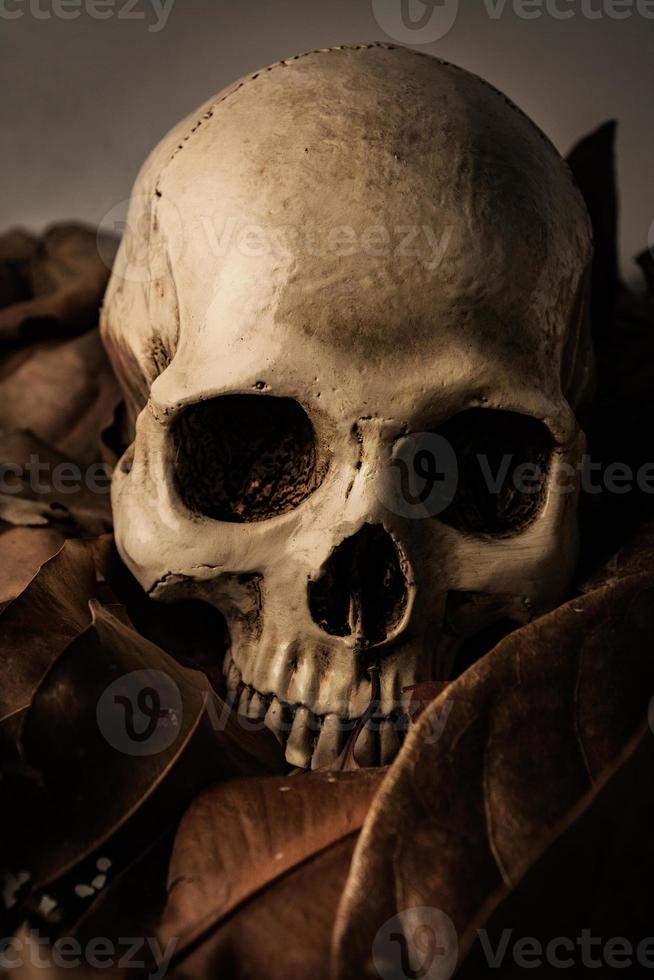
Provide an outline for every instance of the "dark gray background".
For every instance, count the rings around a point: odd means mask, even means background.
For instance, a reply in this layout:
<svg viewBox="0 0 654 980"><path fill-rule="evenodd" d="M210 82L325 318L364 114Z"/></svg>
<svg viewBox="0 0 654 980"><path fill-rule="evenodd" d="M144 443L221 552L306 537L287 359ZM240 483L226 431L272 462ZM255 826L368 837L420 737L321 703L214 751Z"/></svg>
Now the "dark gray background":
<svg viewBox="0 0 654 980"><path fill-rule="evenodd" d="M137 170L151 147L178 119L236 77L281 58L309 49L346 41L389 40L375 17L371 0L173 0L167 23L158 31L154 0L134 0L130 18L124 0L64 0L63 13L77 17L62 19L52 5L62 0L0 0L0 71L3 83L0 127L3 137L0 230L17 223L37 230L53 220L74 218L96 223L128 195ZM563 21L546 10L532 20L517 15L513 0L508 0L500 18L489 17L489 0L460 0L457 21L444 37L426 45L414 45L480 74L504 91L542 127L564 153L581 136L611 116L619 120L622 261L629 278L633 278L632 256L646 246L654 217L654 133L651 110L654 87L654 19L646 19L630 0L543 0L575 15ZM95 2L108 19L93 19L86 4ZM632 14L625 20L608 15L621 7ZM389 5L396 0L373 0Z"/></svg>

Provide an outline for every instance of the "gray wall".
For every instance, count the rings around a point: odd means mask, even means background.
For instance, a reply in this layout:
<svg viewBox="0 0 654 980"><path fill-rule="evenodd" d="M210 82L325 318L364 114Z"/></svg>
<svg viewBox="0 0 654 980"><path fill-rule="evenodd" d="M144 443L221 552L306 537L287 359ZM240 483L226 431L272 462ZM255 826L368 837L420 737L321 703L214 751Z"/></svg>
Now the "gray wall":
<svg viewBox="0 0 654 980"><path fill-rule="evenodd" d="M95 223L127 196L140 163L156 141L179 118L235 77L302 50L347 41L389 39L381 23L399 39L477 72L503 90L543 128L563 152L577 139L610 116L619 119L622 261L631 279L632 256L646 246L654 216L654 129L652 115L654 84L654 0L459 0L429 0L435 11L424 30L443 34L449 13L458 12L450 31L422 46L425 35L417 31L397 37L401 2L409 3L412 16L430 12L417 0L15 0L0 0L0 69L1 81L0 129L2 133L0 229L19 223L36 230L55 219L76 218Z"/></svg>

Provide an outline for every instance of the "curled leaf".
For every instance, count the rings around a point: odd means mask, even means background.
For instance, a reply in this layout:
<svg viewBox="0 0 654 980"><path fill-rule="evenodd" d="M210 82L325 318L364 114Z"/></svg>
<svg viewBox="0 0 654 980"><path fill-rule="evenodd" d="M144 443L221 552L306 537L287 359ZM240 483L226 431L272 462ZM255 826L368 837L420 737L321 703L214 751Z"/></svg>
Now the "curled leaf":
<svg viewBox="0 0 654 980"><path fill-rule="evenodd" d="M37 814L31 814L11 854L11 865L30 870L35 887L41 887L62 876L130 822L136 849L143 847L154 827L162 831L201 787L219 776L280 771L282 764L277 744L269 732L245 732L234 715L213 693L203 675L182 667L106 609L91 602L93 620L54 663L34 695L22 729L22 749L25 760L42 778L49 819L45 827Z"/></svg>
<svg viewBox="0 0 654 980"><path fill-rule="evenodd" d="M4 524L0 523L0 550L2 557L0 564L0 611L24 590L42 565L60 550L65 539L59 530L51 527L41 527L37 528Z"/></svg>
<svg viewBox="0 0 654 980"><path fill-rule="evenodd" d="M654 851L651 828L654 817L654 792L651 775L654 758L654 741L647 725L632 738L620 756L553 833L549 843L512 890L503 886L492 896L460 945L470 951L458 975L466 980L474 980L488 969L488 949L496 950L503 977L522 977L525 969L514 962L505 940L508 936L510 945L524 937L531 937L545 951L552 944L574 970L574 975L596 975L602 964L602 947L615 935L632 944L633 952L651 933L650 896ZM581 957L580 940L583 931L601 939L595 941L590 959ZM564 954L559 937L568 937ZM636 956L632 956L632 969L637 972Z"/></svg>
<svg viewBox="0 0 654 980"><path fill-rule="evenodd" d="M3 491L0 495L0 518L7 522L26 526L40 524L56 527L67 537L96 535L111 529L110 475L106 467L99 463L90 467L83 467L66 457L27 430L0 433L0 451Z"/></svg>
<svg viewBox="0 0 654 980"><path fill-rule="evenodd" d="M422 713L376 798L359 839L338 914L334 939L334 967L337 977L373 976L370 956L377 931L407 908L429 906L448 916L460 938L460 953L465 956L464 938L490 897L502 889L514 888L558 830L561 823L612 766L641 723L654 687L654 579L639 575L578 599L512 634L450 686ZM444 727L441 722L446 704L449 708Z"/></svg>
<svg viewBox="0 0 654 980"><path fill-rule="evenodd" d="M350 858L352 846L386 770L370 769L353 772L319 772L282 778L236 780L216 786L204 792L190 807L178 829L169 870L169 898L158 934L164 944L176 937L176 959L183 962L180 975L197 976L224 975L238 961L238 976L298 976L297 969L307 970L306 975L317 975L310 965L322 955L322 968L326 964L332 918ZM293 924L302 926L302 946L292 944ZM278 926L266 930L274 918Z"/></svg>
<svg viewBox="0 0 654 980"><path fill-rule="evenodd" d="M74 224L52 225L39 241L17 230L6 236L0 249L5 285L3 292L10 303L0 310L0 341L21 341L35 326L54 322L60 330L79 332L96 325L99 306L109 275L110 269L98 252L96 234L92 228Z"/></svg>
<svg viewBox="0 0 654 980"><path fill-rule="evenodd" d="M88 600L95 592L95 569L91 551L81 542L72 540L65 543L55 556L46 561L28 586L0 615L0 723L11 715L27 709L38 686L52 665L74 638L86 629L91 620Z"/></svg>

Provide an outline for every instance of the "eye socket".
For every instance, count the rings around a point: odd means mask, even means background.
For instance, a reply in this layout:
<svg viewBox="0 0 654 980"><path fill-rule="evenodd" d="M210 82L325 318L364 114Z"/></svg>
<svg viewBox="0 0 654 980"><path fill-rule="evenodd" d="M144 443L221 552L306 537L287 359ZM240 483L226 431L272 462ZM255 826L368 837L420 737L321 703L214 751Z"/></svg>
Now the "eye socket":
<svg viewBox="0 0 654 980"><path fill-rule="evenodd" d="M325 468L318 464L313 426L303 408L294 399L251 395L226 395L190 406L176 419L171 432L175 453L175 481L179 495L188 509L214 519L234 523L258 521L283 514L295 508L321 484Z"/></svg>
<svg viewBox="0 0 654 980"><path fill-rule="evenodd" d="M553 435L540 420L509 411L486 409L470 409L451 418L438 430L438 434L449 441L456 455L458 464L458 481L456 494L447 508L437 515L438 520L458 530L480 534L509 534L522 530L533 521L543 506L554 443Z"/></svg>

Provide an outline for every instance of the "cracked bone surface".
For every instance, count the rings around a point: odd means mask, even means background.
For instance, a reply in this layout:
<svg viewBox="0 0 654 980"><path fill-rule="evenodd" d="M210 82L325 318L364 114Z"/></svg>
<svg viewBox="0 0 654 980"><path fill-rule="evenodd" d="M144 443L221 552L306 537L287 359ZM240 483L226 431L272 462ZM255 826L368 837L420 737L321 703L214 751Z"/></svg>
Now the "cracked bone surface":
<svg viewBox="0 0 654 980"><path fill-rule="evenodd" d="M225 670L228 692L245 723L268 725L284 744L289 762L303 767L332 765L353 725L367 712L355 749L361 765L388 763L401 745L412 685L451 677L460 670L477 635L499 624L522 622L558 603L575 565L577 544L575 471L585 444L577 417L588 396L592 376L586 298L591 242L587 213L564 162L540 131L502 95L474 75L420 53L378 43L309 52L243 78L186 118L155 148L138 177L123 239L104 304L101 332L123 387L133 426L133 445L116 469L112 495L118 550L143 587L158 599L201 598L222 611L230 634ZM408 501L389 493L400 473L398 459L415 434L419 446L446 439L458 463L458 480L447 507L425 508L417 452ZM507 456L510 468L536 466L539 476L523 494L482 485L484 472L495 478Z"/></svg>

